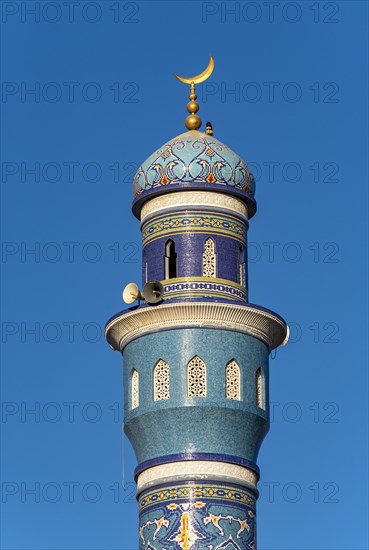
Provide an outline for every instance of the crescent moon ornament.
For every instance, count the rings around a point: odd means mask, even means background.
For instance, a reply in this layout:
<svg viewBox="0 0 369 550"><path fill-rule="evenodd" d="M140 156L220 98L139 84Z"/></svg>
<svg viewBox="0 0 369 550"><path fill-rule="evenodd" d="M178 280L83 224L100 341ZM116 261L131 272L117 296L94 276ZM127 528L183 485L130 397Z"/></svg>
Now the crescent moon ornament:
<svg viewBox="0 0 369 550"><path fill-rule="evenodd" d="M192 77L183 77L176 74L175 75L176 78L183 83L190 85L190 93L189 97L190 101L187 105L187 110L190 114L185 121L185 125L188 130L198 130L202 123L200 117L196 114L199 109L199 105L196 101L197 97L195 89L195 85L203 82L210 77L214 69L214 60L211 54L209 62L207 67L204 71L197 75ZM212 135L211 125L210 124L209 129L207 124L207 134Z"/></svg>
<svg viewBox="0 0 369 550"><path fill-rule="evenodd" d="M193 84L198 84L203 82L210 77L214 69L214 60L211 54L210 57L209 63L207 67L204 71L197 75L192 77L183 77L176 74L175 75L177 79L183 83L188 84L195 83Z"/></svg>

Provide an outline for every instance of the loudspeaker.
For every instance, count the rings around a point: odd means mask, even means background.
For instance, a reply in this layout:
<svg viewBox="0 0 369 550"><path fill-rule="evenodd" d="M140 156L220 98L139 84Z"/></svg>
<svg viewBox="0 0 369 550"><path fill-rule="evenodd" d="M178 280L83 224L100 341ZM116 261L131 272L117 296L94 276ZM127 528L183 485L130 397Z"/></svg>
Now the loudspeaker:
<svg viewBox="0 0 369 550"><path fill-rule="evenodd" d="M130 304L137 300L141 300L144 298L143 297L138 287L135 283L130 283L128 284L127 284L123 291L122 296L124 302L128 304Z"/></svg>
<svg viewBox="0 0 369 550"><path fill-rule="evenodd" d="M163 286L159 281L153 280L147 282L144 286L142 291L142 295L146 303L155 304L162 301L164 292Z"/></svg>
<svg viewBox="0 0 369 550"><path fill-rule="evenodd" d="M281 344L281 346L285 346L288 342L290 335L290 330L288 324L287 326L286 336L285 338Z"/></svg>

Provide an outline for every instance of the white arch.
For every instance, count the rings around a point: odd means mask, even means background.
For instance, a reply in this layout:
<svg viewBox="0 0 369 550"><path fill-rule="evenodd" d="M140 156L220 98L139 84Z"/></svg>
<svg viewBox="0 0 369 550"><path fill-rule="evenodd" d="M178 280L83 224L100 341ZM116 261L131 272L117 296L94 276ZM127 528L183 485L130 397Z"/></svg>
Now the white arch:
<svg viewBox="0 0 369 550"><path fill-rule="evenodd" d="M206 375L206 364L200 357L196 355L189 362L187 366L187 393L188 397L206 397L207 390Z"/></svg>
<svg viewBox="0 0 369 550"><path fill-rule="evenodd" d="M208 277L216 277L216 262L215 243L213 239L210 237L204 241L203 253L202 258L202 275Z"/></svg>
<svg viewBox="0 0 369 550"><path fill-rule="evenodd" d="M264 378L260 366L256 371L256 403L259 408L265 409L264 387Z"/></svg>
<svg viewBox="0 0 369 550"><path fill-rule="evenodd" d="M154 397L154 401L166 400L170 398L170 373L169 366L164 360L160 359L156 364L154 368L153 375L153 383Z"/></svg>
<svg viewBox="0 0 369 550"><path fill-rule="evenodd" d="M134 409L138 407L139 405L139 376L138 371L134 369L132 372L131 377L131 408Z"/></svg>
<svg viewBox="0 0 369 550"><path fill-rule="evenodd" d="M226 368L226 383L225 387L226 393L226 398L234 400L241 400L241 375L240 368L237 362L233 359L227 363Z"/></svg>

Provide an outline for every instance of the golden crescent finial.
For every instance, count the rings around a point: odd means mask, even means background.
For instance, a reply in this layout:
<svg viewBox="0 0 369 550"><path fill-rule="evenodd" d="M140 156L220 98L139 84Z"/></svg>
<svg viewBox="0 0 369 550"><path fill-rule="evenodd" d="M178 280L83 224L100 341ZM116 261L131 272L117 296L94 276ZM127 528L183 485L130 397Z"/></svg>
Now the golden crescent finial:
<svg viewBox="0 0 369 550"><path fill-rule="evenodd" d="M201 73L199 75L187 78L175 74L176 78L182 82L190 85L190 93L189 97L190 101L187 105L187 109L190 114L185 121L185 126L190 130L198 130L200 127L202 122L198 115L196 114L199 109L199 105L196 101L197 97L195 89L195 85L203 82L210 77L214 69L214 60L211 54L209 63L206 69Z"/></svg>
<svg viewBox="0 0 369 550"><path fill-rule="evenodd" d="M175 75L177 79L186 84L190 84L193 82L194 84L198 84L205 81L205 80L209 78L212 73L214 69L214 60L211 54L210 57L209 63L206 69L198 75L197 76L189 77L188 78L180 76L176 74Z"/></svg>

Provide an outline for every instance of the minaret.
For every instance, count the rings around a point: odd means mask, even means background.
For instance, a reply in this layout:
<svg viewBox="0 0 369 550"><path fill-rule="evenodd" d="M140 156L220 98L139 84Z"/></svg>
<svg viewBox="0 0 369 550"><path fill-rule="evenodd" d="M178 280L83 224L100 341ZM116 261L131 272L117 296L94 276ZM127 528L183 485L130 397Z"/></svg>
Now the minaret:
<svg viewBox="0 0 369 550"><path fill-rule="evenodd" d="M259 474L257 463L258 451L269 428L269 381L268 362L270 351L288 340L288 330L284 319L267 309L248 302L247 233L249 222L256 210L254 178L245 162L235 153L213 136L211 124L207 122L206 133L201 132L195 86L211 74L214 64L211 57L209 67L196 77L178 79L191 85L186 124L188 131L170 140L151 155L138 169L134 182L133 214L141 221L142 241L142 294L134 284L127 287L124 296L129 303L138 298L138 304L115 315L106 324L106 338L111 347L123 354L124 382L124 429L134 448L138 463L135 474L139 507L139 548L147 550L177 550L256 549L256 505Z"/></svg>

